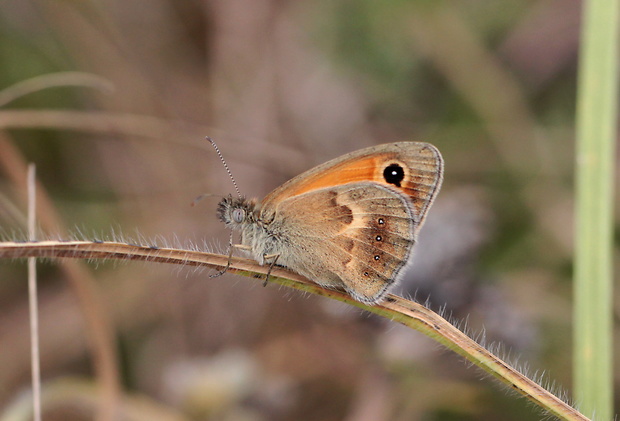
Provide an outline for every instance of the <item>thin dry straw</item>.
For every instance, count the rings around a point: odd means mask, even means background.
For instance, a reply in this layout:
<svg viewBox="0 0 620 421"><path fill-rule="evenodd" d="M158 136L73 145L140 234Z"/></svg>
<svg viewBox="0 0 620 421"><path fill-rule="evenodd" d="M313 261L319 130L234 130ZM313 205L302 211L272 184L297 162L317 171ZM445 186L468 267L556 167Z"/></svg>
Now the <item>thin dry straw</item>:
<svg viewBox="0 0 620 421"><path fill-rule="evenodd" d="M59 73L46 74L39 76L30 78L3 89L0 92L0 107L4 107L8 104L26 95L38 92L44 89L56 87L63 87L74 86L89 87L103 91L110 92L114 90L113 84L109 81L100 76L94 74L83 72L57 72Z"/></svg>
<svg viewBox="0 0 620 421"><path fill-rule="evenodd" d="M36 271L36 258L31 256L28 260L28 275L30 322L31 346L32 385L33 393L33 407L34 421L41 421L40 363L39 352L38 309ZM34 164L29 164L27 177L28 183L28 229L30 241L36 241L36 168Z"/></svg>

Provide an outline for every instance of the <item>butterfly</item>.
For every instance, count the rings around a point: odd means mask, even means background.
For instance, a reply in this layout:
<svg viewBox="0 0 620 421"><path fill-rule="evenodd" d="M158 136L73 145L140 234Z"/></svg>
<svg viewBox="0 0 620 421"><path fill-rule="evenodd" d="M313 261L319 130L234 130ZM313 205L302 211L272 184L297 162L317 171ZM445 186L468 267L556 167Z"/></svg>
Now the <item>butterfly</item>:
<svg viewBox="0 0 620 421"><path fill-rule="evenodd" d="M400 142L374 146L349 153L304 172L275 189L261 201L231 196L226 197L218 204L217 217L229 227L241 232L241 244L236 246L248 252L259 264L280 264L324 287L343 289L356 300L368 304L376 304L384 298L390 288L402 278L410 261L417 235L440 188L443 177L443 159L437 148L430 144L419 142Z"/></svg>

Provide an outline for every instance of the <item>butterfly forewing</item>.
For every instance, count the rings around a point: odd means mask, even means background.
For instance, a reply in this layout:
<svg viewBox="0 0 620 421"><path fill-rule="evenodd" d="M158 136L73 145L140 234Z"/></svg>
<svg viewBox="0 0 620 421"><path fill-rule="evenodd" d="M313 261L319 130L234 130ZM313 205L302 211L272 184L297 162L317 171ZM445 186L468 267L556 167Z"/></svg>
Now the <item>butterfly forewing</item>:
<svg viewBox="0 0 620 421"><path fill-rule="evenodd" d="M264 206L272 206L290 197L326 187L358 182L373 182L394 187L401 190L411 201L416 215L421 223L441 184L443 172L443 161L440 153L433 145L421 142L400 142L367 148L340 157L312 169L290 180L269 194L263 201ZM390 178L392 171L396 172L395 178Z"/></svg>

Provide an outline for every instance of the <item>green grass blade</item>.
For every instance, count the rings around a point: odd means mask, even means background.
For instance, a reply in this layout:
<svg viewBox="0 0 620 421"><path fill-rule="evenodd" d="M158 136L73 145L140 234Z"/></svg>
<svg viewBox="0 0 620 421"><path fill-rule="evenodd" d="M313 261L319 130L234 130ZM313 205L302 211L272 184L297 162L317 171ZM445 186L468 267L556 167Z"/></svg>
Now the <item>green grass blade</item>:
<svg viewBox="0 0 620 421"><path fill-rule="evenodd" d="M575 264L574 383L576 399L585 414L596 414L597 419L612 420L613 404L612 331L612 274L614 169L617 99L617 50L618 0L587 0L584 5L577 108L577 160L576 249Z"/></svg>

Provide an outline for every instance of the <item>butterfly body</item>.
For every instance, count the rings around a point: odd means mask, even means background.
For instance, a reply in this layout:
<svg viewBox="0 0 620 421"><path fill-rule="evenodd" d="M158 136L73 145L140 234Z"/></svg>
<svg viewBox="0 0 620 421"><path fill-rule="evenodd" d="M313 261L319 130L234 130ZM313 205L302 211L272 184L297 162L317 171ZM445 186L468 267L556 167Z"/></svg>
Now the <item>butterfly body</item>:
<svg viewBox="0 0 620 421"><path fill-rule="evenodd" d="M230 227L241 232L241 242L260 264L276 262L324 286L344 289L357 300L369 304L377 303L384 297L388 289L401 278L410 259L417 233L441 183L443 164L441 156L434 146L424 143L400 142L363 149L335 159L297 176L273 191L261 202L229 197L222 200L218 207L218 217Z"/></svg>

